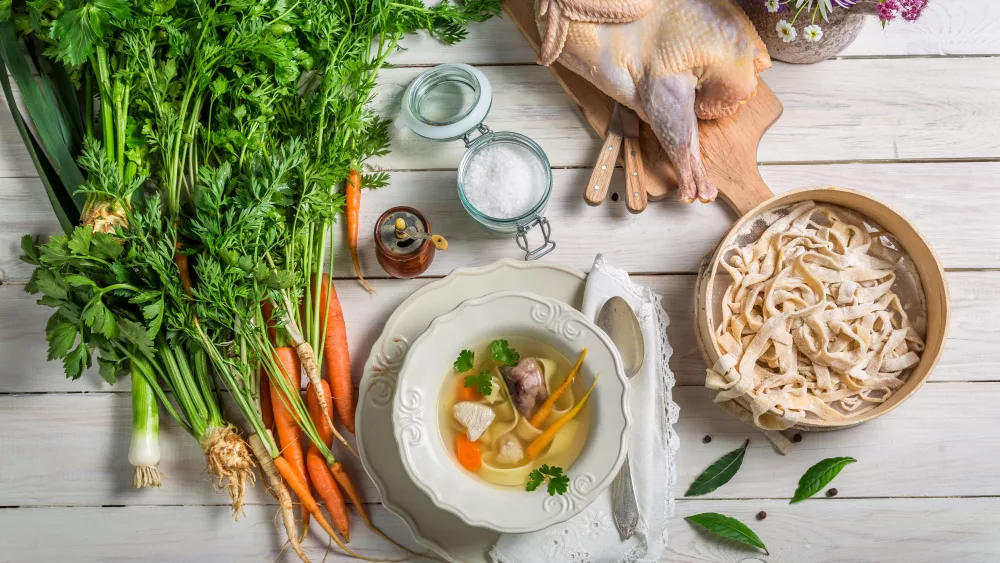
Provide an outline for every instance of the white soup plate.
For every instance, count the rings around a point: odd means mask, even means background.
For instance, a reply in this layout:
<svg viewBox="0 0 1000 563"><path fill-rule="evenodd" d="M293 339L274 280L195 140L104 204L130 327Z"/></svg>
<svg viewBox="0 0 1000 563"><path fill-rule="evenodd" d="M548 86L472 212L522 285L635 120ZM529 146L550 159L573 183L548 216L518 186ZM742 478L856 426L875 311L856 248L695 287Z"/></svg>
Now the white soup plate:
<svg viewBox="0 0 1000 563"><path fill-rule="evenodd" d="M624 460L630 423L627 380L620 357L608 336L577 310L558 300L520 291L505 291L470 300L436 319L411 347L399 376L393 410L394 433L405 469L412 480L440 508L456 515L469 525L507 533L524 533L536 531L571 518L588 506L613 480ZM506 336L534 340L551 347L566 358L575 359L585 347L589 351L578 377L588 389L597 374L601 374L585 407L590 412L591 422L581 454L566 472L571 481L566 494L551 496L543 489L530 492L521 487L491 485L459 465L444 440L439 403L444 385L453 381L453 362L461 351Z"/></svg>

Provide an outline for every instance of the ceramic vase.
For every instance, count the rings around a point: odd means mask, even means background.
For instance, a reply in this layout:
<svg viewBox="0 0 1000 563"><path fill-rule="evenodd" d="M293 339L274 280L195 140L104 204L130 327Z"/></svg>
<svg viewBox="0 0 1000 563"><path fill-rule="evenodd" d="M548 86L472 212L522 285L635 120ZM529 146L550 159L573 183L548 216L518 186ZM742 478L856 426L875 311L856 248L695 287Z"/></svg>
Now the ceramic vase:
<svg viewBox="0 0 1000 563"><path fill-rule="evenodd" d="M802 31L808 22L804 20L794 24L798 31L798 37L792 42L784 42L775 28L780 20L791 21L794 16L794 11L790 12L788 7L778 13L768 13L763 0L737 0L753 24L766 45L772 59L790 63L806 64L819 62L837 55L851 44L860 34L868 17L874 15L877 4L874 0L862 0L849 9L835 8L826 22L818 22L823 32L822 38L816 42L809 42L804 39Z"/></svg>

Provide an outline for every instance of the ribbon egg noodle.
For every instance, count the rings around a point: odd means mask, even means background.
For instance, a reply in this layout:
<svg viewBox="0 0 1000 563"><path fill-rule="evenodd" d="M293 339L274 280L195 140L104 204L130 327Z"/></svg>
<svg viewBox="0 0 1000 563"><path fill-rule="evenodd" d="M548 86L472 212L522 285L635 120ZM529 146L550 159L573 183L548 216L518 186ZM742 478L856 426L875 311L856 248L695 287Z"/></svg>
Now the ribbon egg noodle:
<svg viewBox="0 0 1000 563"><path fill-rule="evenodd" d="M723 295L714 297L718 323L714 328L714 340L723 357L707 373L706 386L718 391L716 403L734 402L751 413L755 425L765 430L783 430L803 421L845 421L876 408L900 388L924 349L926 305L921 284L913 263L893 236L867 218L842 207L807 201L777 210L750 225L751 232L740 233L725 243L721 264L730 280Z"/></svg>

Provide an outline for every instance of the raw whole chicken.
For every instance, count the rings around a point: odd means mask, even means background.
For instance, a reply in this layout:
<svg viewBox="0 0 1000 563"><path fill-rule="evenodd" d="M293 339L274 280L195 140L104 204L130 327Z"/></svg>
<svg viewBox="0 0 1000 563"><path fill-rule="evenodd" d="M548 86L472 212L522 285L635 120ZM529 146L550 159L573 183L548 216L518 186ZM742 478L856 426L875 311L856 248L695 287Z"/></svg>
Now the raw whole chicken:
<svg viewBox="0 0 1000 563"><path fill-rule="evenodd" d="M739 6L730 0L535 0L535 10L542 41L539 63L547 66L555 60L585 78L615 100L632 109L651 126L676 171L680 200L690 202L697 198L704 202L715 200L717 190L708 179L701 161L697 131L697 119L715 119L732 114L756 92L758 73L771 66L766 47Z"/></svg>

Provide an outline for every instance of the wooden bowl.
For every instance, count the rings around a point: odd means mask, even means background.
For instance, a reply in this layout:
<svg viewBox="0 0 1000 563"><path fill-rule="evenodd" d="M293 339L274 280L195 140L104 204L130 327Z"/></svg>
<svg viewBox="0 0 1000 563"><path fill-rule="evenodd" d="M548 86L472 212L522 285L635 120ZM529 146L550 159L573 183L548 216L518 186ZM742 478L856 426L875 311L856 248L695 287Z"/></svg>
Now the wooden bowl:
<svg viewBox="0 0 1000 563"><path fill-rule="evenodd" d="M941 354L947 334L950 311L949 295L944 272L939 260L926 240L904 216L884 203L854 190L831 187L801 189L780 194L761 203L744 215L725 236L715 250L704 259L696 284L695 309L696 334L699 349L708 366L714 366L723 354L714 341L715 315L713 298L723 252L732 239L744 231L765 214L772 210L808 200L837 205L854 211L874 221L893 234L914 262L925 295L926 319L925 347L920 361L907 377L902 387L892 394L888 400L872 410L853 418L840 421L823 421L815 418L800 422L792 427L799 430L820 431L850 427L871 420L891 411L905 401L922 386L929 377Z"/></svg>

